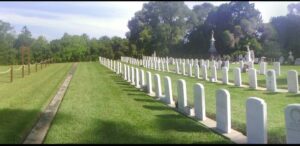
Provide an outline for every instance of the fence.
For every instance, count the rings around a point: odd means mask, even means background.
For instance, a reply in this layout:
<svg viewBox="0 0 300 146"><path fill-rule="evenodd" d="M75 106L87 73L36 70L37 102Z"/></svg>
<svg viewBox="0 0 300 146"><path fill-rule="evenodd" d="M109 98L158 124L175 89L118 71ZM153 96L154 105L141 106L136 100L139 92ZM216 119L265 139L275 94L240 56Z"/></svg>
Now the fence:
<svg viewBox="0 0 300 146"><path fill-rule="evenodd" d="M14 82L12 81L16 78L24 78L26 74L27 75L31 75L30 74L32 71L32 67L34 67L35 72L38 72L38 70L41 70L46 67L50 65L50 64L49 60L48 60L38 63L34 64L22 65L21 66L14 69L14 65L11 65L8 70L2 71L0 73L0 82Z"/></svg>

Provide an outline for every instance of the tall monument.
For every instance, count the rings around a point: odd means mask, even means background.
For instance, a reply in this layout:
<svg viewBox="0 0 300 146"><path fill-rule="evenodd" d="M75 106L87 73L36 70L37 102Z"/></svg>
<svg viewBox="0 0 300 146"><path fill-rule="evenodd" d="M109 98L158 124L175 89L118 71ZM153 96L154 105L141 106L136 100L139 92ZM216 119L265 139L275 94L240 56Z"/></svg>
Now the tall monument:
<svg viewBox="0 0 300 146"><path fill-rule="evenodd" d="M247 48L246 57L246 61L248 62L252 62L253 60L252 55L251 57L251 52L249 47L249 43L246 47Z"/></svg>
<svg viewBox="0 0 300 146"><path fill-rule="evenodd" d="M214 59L217 55L217 50L216 50L214 42L215 42L214 35L214 31L212 30L211 42L209 50L211 60L212 59Z"/></svg>

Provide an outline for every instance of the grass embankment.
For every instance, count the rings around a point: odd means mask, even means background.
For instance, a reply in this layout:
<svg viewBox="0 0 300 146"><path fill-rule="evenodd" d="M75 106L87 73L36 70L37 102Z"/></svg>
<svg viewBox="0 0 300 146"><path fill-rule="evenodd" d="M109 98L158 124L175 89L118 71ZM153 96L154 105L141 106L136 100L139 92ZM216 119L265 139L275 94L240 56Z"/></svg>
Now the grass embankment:
<svg viewBox="0 0 300 146"><path fill-rule="evenodd" d="M80 63L71 82L67 92L61 104L58 112L52 124L45 140L45 143L230 143L230 141L220 136L201 126L200 123L185 117L171 109L162 103L153 99L140 91L131 86L120 77L108 69L97 62L91 63Z"/></svg>
<svg viewBox="0 0 300 146"><path fill-rule="evenodd" d="M52 64L46 68L37 72L32 72L31 76L26 76L23 78L19 78L15 79L13 83L1 82L0 83L0 143L21 143L25 137L37 120L39 115L42 111L45 106L49 103L51 99L58 89L60 84L64 79L71 65L69 62L64 64Z"/></svg>
<svg viewBox="0 0 300 146"><path fill-rule="evenodd" d="M285 143L285 137L286 133L285 131L284 110L287 105L300 102L300 94L286 93L272 93L265 91L260 91L254 90L247 88L242 88L205 81L201 79L197 79L194 77L189 77L172 73L163 72L159 71L151 70L141 67L138 68L143 68L144 71L150 71L153 76L156 72L160 75L162 84L162 91L164 91L164 76L168 76L171 77L172 83L172 87L174 99L177 100L177 79L185 79L187 87L188 103L189 105L194 106L193 101L193 87L195 83L202 83L205 89L206 103L206 111L209 118L215 119L216 107L216 100L215 94L216 90L223 88L229 90L231 97L231 109L232 127L246 135L246 101L248 97L258 97L266 101L267 107L267 119L268 139L268 143ZM288 66L286 67L282 67L282 73L290 69L295 69L299 71L299 66ZM154 81L154 77L152 77L153 83L153 89L155 89ZM208 77L210 77L210 71L208 71ZM231 64L231 67L236 66Z"/></svg>

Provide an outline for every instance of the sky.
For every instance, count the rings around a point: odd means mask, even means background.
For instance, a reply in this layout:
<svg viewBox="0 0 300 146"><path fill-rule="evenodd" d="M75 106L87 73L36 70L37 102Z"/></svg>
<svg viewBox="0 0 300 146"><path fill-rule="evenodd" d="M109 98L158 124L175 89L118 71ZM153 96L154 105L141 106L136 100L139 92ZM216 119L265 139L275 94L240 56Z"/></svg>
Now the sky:
<svg viewBox="0 0 300 146"><path fill-rule="evenodd" d="M130 19L134 17L134 13L142 9L143 4L148 2L144 1L112 1L110 2L106 1L75 2L42 2L44 1L36 2L4 2L0 1L0 20L10 23L14 28L17 34L21 31L22 27L26 25L31 32L33 37L36 38L42 34L48 41L61 38L65 32L72 35L80 35L85 33L92 38L98 38L105 35L110 37L117 36L125 38L125 33L129 31L127 24ZM288 12L287 5L296 2L272 1L266 1L262 2L258 1L252 2L249 3L255 3L255 8L260 11L264 22L269 22L270 18L276 16L285 16ZM184 3L191 9L195 5L204 3L206 1L189 1ZM216 6L229 2L223 1L207 1Z"/></svg>

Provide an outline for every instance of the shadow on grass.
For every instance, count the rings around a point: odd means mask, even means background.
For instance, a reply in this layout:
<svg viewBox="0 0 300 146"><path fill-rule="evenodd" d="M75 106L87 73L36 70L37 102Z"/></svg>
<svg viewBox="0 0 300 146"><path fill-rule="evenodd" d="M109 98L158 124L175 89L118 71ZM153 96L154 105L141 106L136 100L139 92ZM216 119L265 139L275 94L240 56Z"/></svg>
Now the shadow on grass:
<svg viewBox="0 0 300 146"><path fill-rule="evenodd" d="M190 134L191 138L197 133L213 134L211 131L204 127L199 123L182 115L181 115L165 105L148 96L132 86L127 83L127 87L123 85L125 81L121 78L115 75L110 75L111 79L115 81L118 86L125 94L132 95L133 98L127 99L129 100L133 99L146 110L150 110L151 115L144 115L147 116L154 116L154 122L145 119L144 123L149 123L145 125L151 124L154 129L152 134L149 135L148 133L142 132L144 130L142 125L134 125L134 123L127 123L126 120L128 119L120 120L104 120L102 119L97 121L98 127L94 128L94 135L99 135L99 139L96 140L102 143L179 143L186 142L186 138L181 138L174 140L174 138L166 136L162 138L162 132L180 132L177 134L184 132L185 137ZM197 139L193 139L194 143L225 143L222 139L214 141L215 140L203 140L201 138ZM149 127L145 127L145 129L149 129ZM144 112L142 110L138 112ZM140 118L143 119L143 117Z"/></svg>
<svg viewBox="0 0 300 146"><path fill-rule="evenodd" d="M160 130L164 131L171 130L173 131L174 130L181 132L197 132L204 133L202 132L209 133L211 131L201 126L200 123L198 123L194 121L191 119L189 119L182 115L178 114L164 114L162 115L156 115L156 122L159 126Z"/></svg>
<svg viewBox="0 0 300 146"><path fill-rule="evenodd" d="M38 115L40 111L36 110L32 110L14 109L1 109L0 112L0 130L1 128L0 137L0 143L10 143L15 144L20 143L24 140L27 135L31 130L32 127L35 123L38 118Z"/></svg>
<svg viewBox="0 0 300 146"><path fill-rule="evenodd" d="M141 92L137 89L133 88L127 88L125 89L121 89L124 91L128 91Z"/></svg>
<svg viewBox="0 0 300 146"><path fill-rule="evenodd" d="M165 110L170 110L170 108L165 106L157 106L147 105L143 105L144 108L151 110L160 110L158 111Z"/></svg>
<svg viewBox="0 0 300 146"><path fill-rule="evenodd" d="M300 99L300 94L299 93L297 94L292 94L285 96L288 97L292 98L299 97Z"/></svg>
<svg viewBox="0 0 300 146"><path fill-rule="evenodd" d="M147 94L139 93L129 93L126 95L133 96L145 96Z"/></svg>
<svg viewBox="0 0 300 146"><path fill-rule="evenodd" d="M144 102L158 102L152 99L144 99L134 98L135 101Z"/></svg>
<svg viewBox="0 0 300 146"><path fill-rule="evenodd" d="M286 134L284 130L286 130L279 127L273 127L272 129L268 130L268 143L273 144L285 144L286 142Z"/></svg>
<svg viewBox="0 0 300 146"><path fill-rule="evenodd" d="M125 121L121 121L103 120L98 120L96 121L95 122L95 128L93 128L93 135L97 135L98 138L96 139L95 143L117 144L127 144L132 143L137 144L142 143L146 144L155 143L166 143L164 140L166 139L153 138L155 137L148 135L143 134L145 133L139 132L143 129L139 129L137 126Z"/></svg>
<svg viewBox="0 0 300 146"><path fill-rule="evenodd" d="M274 95L279 94L281 93L275 92L265 92L262 94L270 95Z"/></svg>

